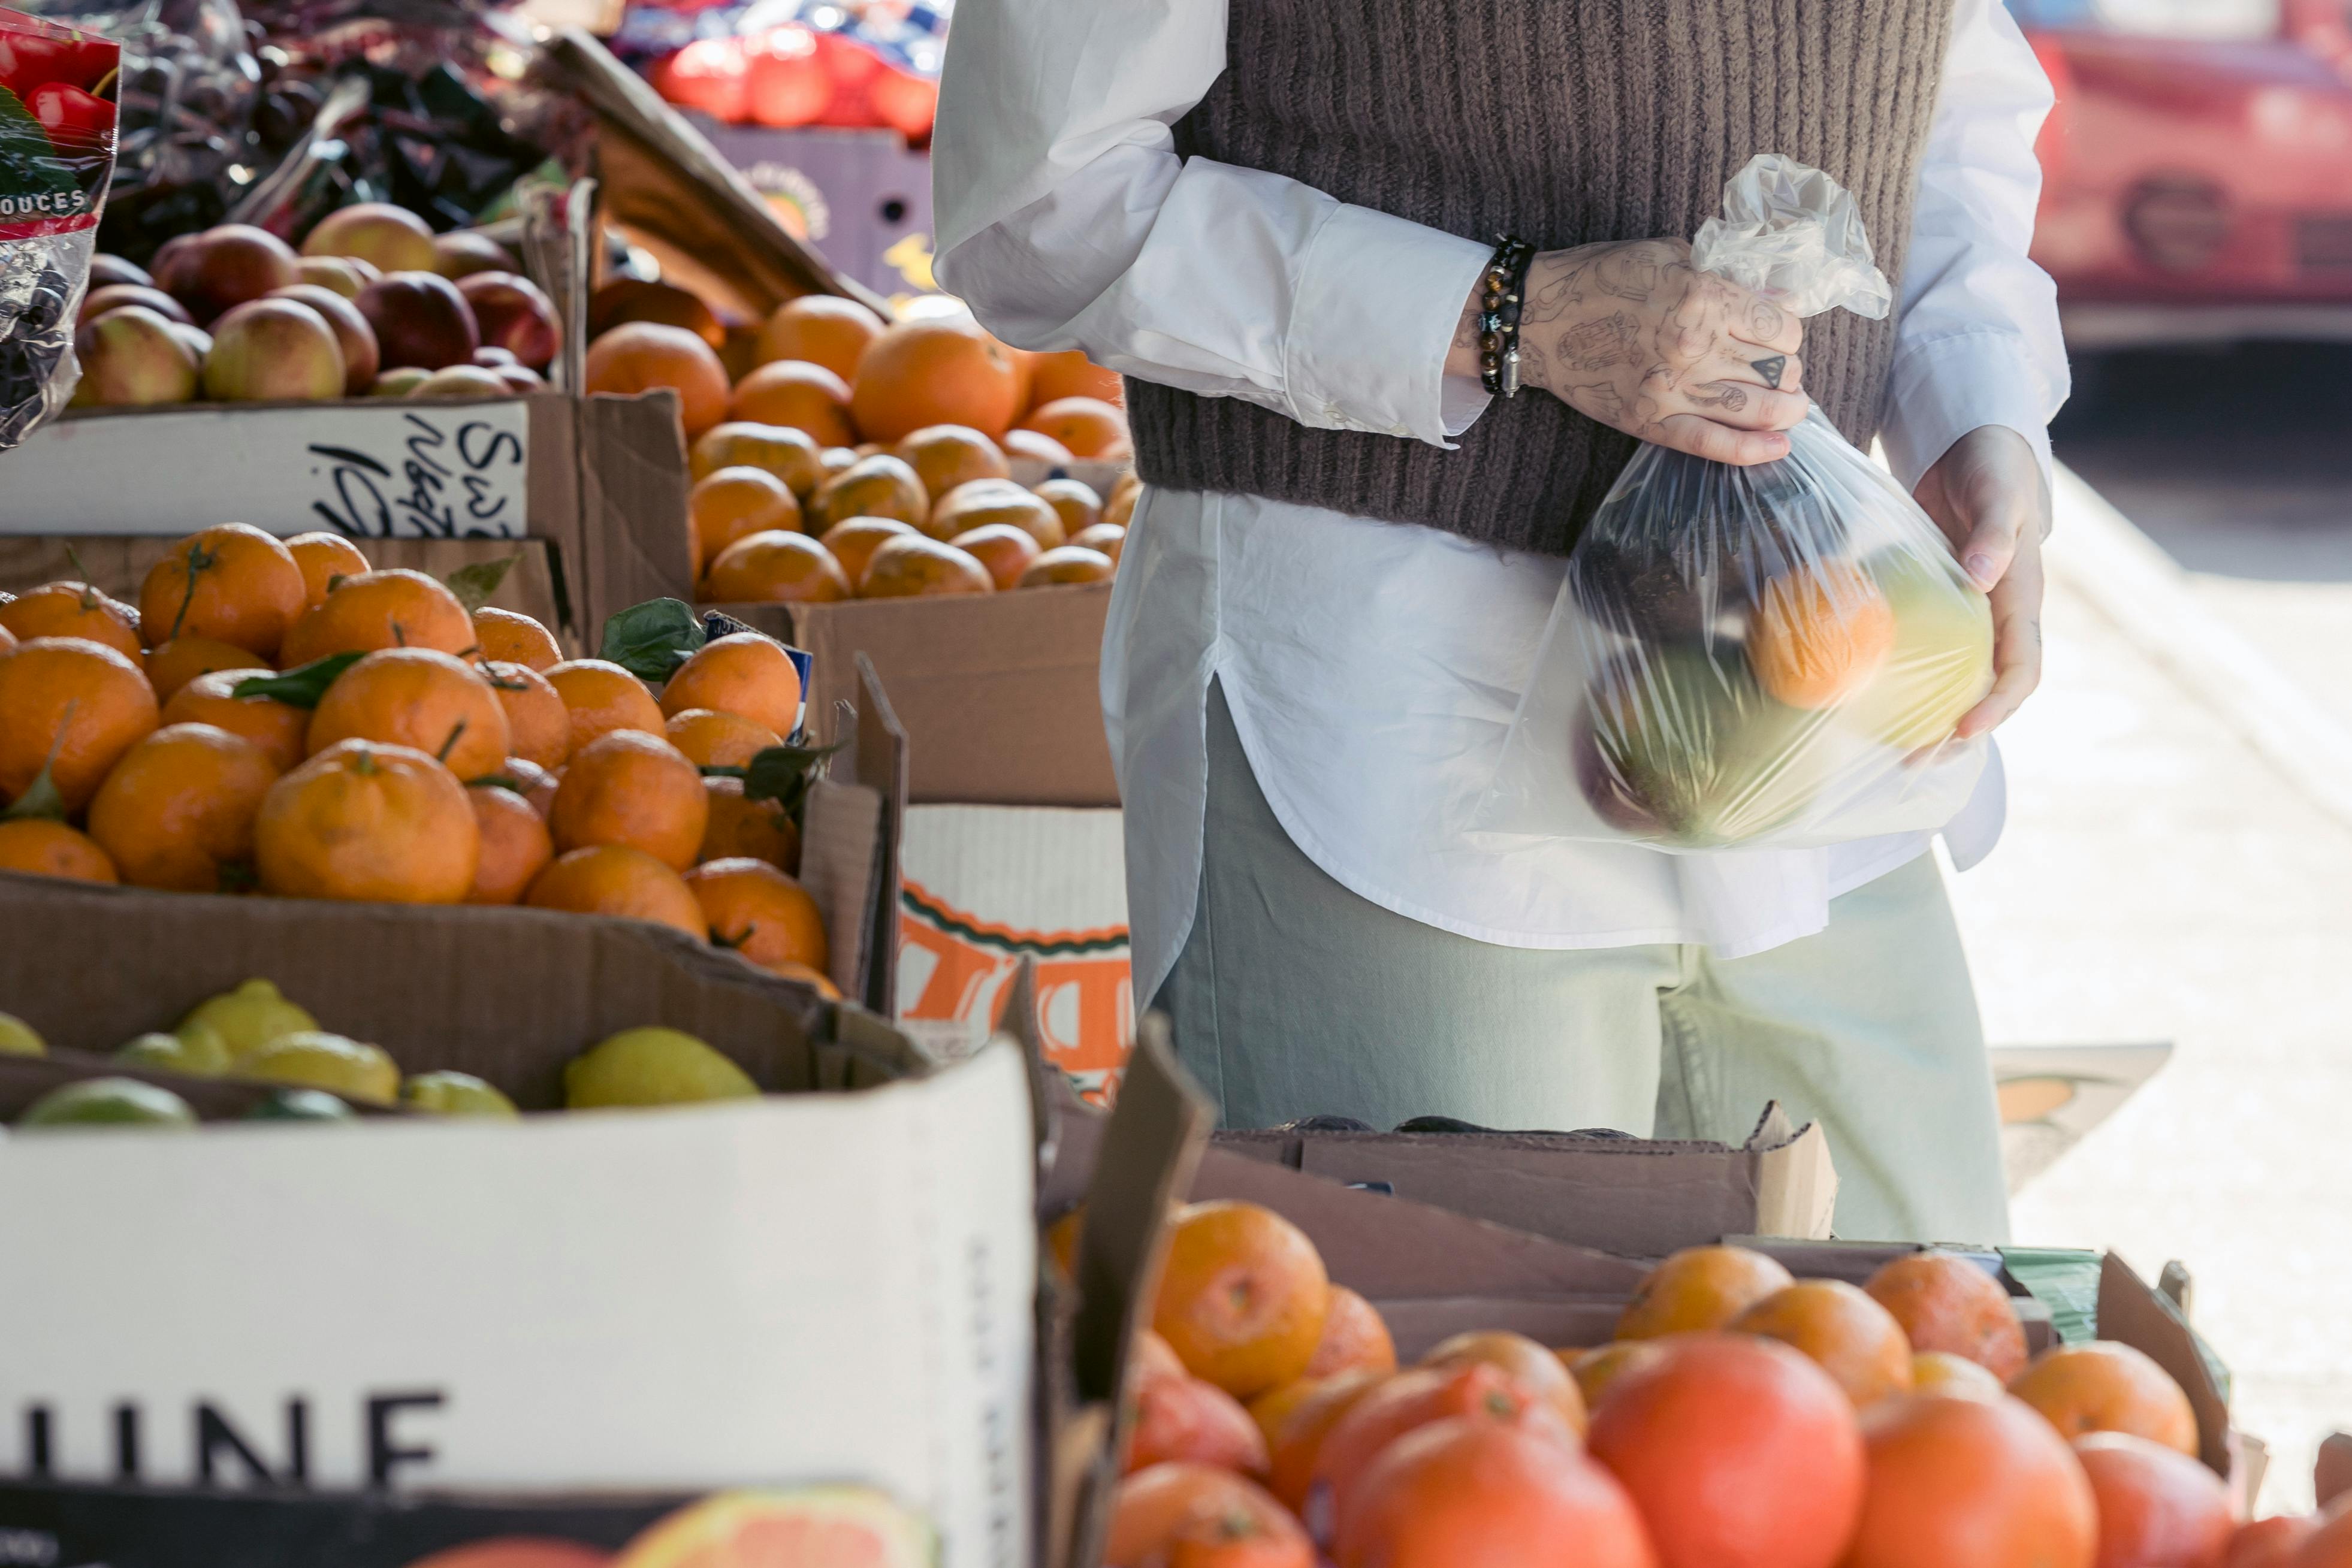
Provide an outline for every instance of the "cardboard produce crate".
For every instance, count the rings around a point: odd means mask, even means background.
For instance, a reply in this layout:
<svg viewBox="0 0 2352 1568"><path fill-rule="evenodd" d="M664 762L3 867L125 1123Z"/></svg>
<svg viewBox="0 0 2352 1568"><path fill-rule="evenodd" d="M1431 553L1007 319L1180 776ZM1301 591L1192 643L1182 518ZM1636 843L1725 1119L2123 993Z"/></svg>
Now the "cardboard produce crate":
<svg viewBox="0 0 2352 1568"><path fill-rule="evenodd" d="M425 909L165 894L0 877L0 1005L28 1019L58 1048L48 1061L0 1060L0 1114L12 1115L60 1076L113 1071L93 1056L249 977L269 977L332 1028L383 1043L409 1071L455 1068L488 1077L530 1111L560 1103L562 1062L614 1030L657 1021L699 1034L746 1068L769 1098L656 1112L527 1115L519 1124L386 1114L354 1127L213 1124L187 1134L0 1136L0 1247L16 1286L0 1295L0 1533L47 1561L397 1568L436 1547L484 1533L558 1535L611 1548L683 1497L717 1489L850 1480L880 1488L931 1522L948 1565L1023 1563L1028 1552L1034 1115L1024 1063L1008 1043L943 1067L887 1026L668 930L520 909ZM218 1116L236 1085L140 1073L189 1088Z"/></svg>

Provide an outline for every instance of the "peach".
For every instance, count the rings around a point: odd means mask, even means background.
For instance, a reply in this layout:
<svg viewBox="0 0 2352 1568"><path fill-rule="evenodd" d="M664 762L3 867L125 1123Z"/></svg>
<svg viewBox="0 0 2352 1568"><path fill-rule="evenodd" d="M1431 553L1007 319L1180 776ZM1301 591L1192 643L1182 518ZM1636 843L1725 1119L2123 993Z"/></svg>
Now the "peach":
<svg viewBox="0 0 2352 1568"><path fill-rule="evenodd" d="M191 319L184 307L169 295L150 286L121 284L93 286L86 295L78 317L78 323L89 321L113 309L133 305L144 307L171 322L189 323Z"/></svg>
<svg viewBox="0 0 2352 1568"><path fill-rule="evenodd" d="M457 288L474 312L483 344L506 349L520 364L542 371L553 359L560 346L560 329L552 300L528 278L505 271L478 271L459 278Z"/></svg>
<svg viewBox="0 0 2352 1568"><path fill-rule="evenodd" d="M235 307L215 323L214 350L205 361L203 382L205 396L215 401L319 401L340 397L345 387L345 371L335 331L317 311L298 300L262 298Z"/></svg>
<svg viewBox="0 0 2352 1568"><path fill-rule="evenodd" d="M158 286L185 307L195 324L208 327L232 308L264 298L275 289L299 281L295 251L275 235L251 225L230 224L187 237L158 253L156 273Z"/></svg>
<svg viewBox="0 0 2352 1568"><path fill-rule="evenodd" d="M199 359L175 333L174 325L146 307L132 305L115 308L83 325L76 336L76 351L81 362L82 377L73 397L74 403L91 406L124 406L182 402L194 398L200 377Z"/></svg>
<svg viewBox="0 0 2352 1568"><path fill-rule="evenodd" d="M315 309L335 333L345 366L345 392L351 395L361 395L373 383L379 368L379 349L373 330L349 298L324 286L302 282L273 292L270 298L296 300Z"/></svg>
<svg viewBox="0 0 2352 1568"><path fill-rule="evenodd" d="M514 272L517 265L504 246L476 231L457 231L436 236L434 245L437 258L434 269L452 279L486 272Z"/></svg>
<svg viewBox="0 0 2352 1568"><path fill-rule="evenodd" d="M328 288L348 299L355 298L362 289L381 277L381 273L370 264L353 257L305 256L298 258L297 266L301 281Z"/></svg>
<svg viewBox="0 0 2352 1568"><path fill-rule="evenodd" d="M472 311L455 284L435 273L418 270L392 271L362 290L353 303L376 334L382 362L389 367L417 366L431 371L469 363L480 339Z"/></svg>
<svg viewBox="0 0 2352 1568"><path fill-rule="evenodd" d="M511 395L509 384L496 370L467 364L450 366L433 372L407 394L416 398L451 398L501 397Z"/></svg>
<svg viewBox="0 0 2352 1568"><path fill-rule="evenodd" d="M330 214L313 227L301 246L304 255L361 257L385 273L435 269L438 259L431 229L414 212L385 203L361 203Z"/></svg>

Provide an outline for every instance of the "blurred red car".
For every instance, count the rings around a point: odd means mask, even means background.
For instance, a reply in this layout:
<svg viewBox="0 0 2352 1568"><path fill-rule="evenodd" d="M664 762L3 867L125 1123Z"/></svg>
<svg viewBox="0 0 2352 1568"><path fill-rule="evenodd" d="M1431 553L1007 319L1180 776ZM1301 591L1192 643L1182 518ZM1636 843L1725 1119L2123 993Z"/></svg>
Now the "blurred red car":
<svg viewBox="0 0 2352 1568"><path fill-rule="evenodd" d="M2058 102L2039 143L2046 174L2032 255L2056 279L2070 346L2079 350L2266 339L2352 339L2352 43L2345 0L2008 0L2055 86Z"/></svg>

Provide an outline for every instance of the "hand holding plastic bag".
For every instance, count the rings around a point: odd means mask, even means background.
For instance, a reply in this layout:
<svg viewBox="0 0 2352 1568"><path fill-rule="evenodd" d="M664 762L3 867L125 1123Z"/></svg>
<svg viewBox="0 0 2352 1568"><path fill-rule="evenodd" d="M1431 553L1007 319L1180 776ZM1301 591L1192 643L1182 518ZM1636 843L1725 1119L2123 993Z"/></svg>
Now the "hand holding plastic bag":
<svg viewBox="0 0 2352 1568"><path fill-rule="evenodd" d="M1988 601L1968 580L1937 528L1887 473L1857 451L1815 407L1790 433L1787 458L1738 468L1645 444L1632 459L1578 542L1478 826L1493 831L1649 843L1669 850L1814 845L1943 825L1964 805L1983 767L1985 742L1955 740L1952 727L1992 684L1992 630ZM1837 306L1883 318L1892 300L1851 196L1826 175L1776 154L1757 157L1727 187L1726 213L1694 237L1693 265L1747 285L1806 317Z"/></svg>

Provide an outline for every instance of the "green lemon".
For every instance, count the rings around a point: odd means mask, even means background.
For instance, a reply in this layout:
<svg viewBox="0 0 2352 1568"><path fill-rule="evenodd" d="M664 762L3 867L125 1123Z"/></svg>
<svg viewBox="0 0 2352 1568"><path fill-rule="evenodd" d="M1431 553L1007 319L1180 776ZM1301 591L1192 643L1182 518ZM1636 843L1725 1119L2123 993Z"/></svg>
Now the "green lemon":
<svg viewBox="0 0 2352 1568"><path fill-rule="evenodd" d="M317 1089L297 1088L274 1091L256 1104L245 1114L247 1121L310 1122L350 1122L358 1120L357 1112L337 1096Z"/></svg>
<svg viewBox="0 0 2352 1568"><path fill-rule="evenodd" d="M680 1030L647 1026L618 1032L565 1065L566 1104L572 1109L673 1104L758 1097L760 1089L740 1067L703 1041Z"/></svg>
<svg viewBox="0 0 2352 1568"><path fill-rule="evenodd" d="M228 1051L217 1030L206 1024L198 1024L177 1034L154 1032L140 1035L115 1051L115 1061L129 1064L166 1070L198 1076L218 1076L229 1068Z"/></svg>
<svg viewBox="0 0 2352 1568"><path fill-rule="evenodd" d="M239 1060L282 1036L299 1031L315 1031L320 1026L306 1009L285 998L272 982L257 977L195 1005L173 1032L184 1033L197 1026L207 1026L217 1031L232 1061Z"/></svg>
<svg viewBox="0 0 2352 1568"><path fill-rule="evenodd" d="M471 1074L451 1071L440 1071L410 1076L401 1086L401 1101L418 1110L443 1115L516 1119L519 1113L513 1103L497 1088Z"/></svg>
<svg viewBox="0 0 2352 1568"><path fill-rule="evenodd" d="M197 1118L186 1102L171 1091L129 1078L103 1077L65 1085L41 1097L17 1119L18 1131L49 1130L110 1126L194 1127Z"/></svg>
<svg viewBox="0 0 2352 1568"><path fill-rule="evenodd" d="M47 1056L47 1046L41 1036L27 1024L13 1015L0 1013L0 1055Z"/></svg>
<svg viewBox="0 0 2352 1568"><path fill-rule="evenodd" d="M314 1030L286 1034L237 1059L236 1071L240 1075L294 1085L319 1088L358 1100L388 1104L395 1098L401 1079L397 1064L382 1048Z"/></svg>

